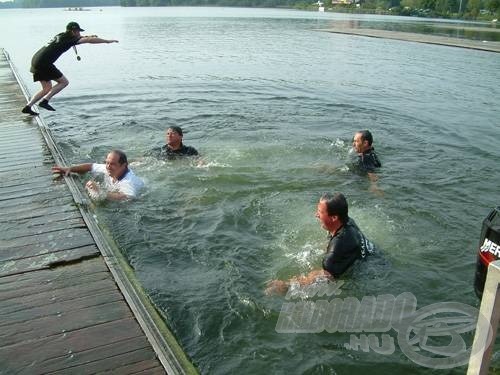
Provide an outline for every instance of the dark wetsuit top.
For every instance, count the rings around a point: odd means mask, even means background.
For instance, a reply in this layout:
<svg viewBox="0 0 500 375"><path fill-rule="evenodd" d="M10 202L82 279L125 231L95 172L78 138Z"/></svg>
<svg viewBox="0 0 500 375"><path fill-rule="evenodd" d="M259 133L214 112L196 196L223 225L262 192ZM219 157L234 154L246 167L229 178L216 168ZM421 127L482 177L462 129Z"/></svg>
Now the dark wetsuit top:
<svg viewBox="0 0 500 375"><path fill-rule="evenodd" d="M366 151L362 154L358 154L357 166L362 170L370 173L375 172L375 169L381 167L381 163L378 158L373 147L370 148L370 149Z"/></svg>
<svg viewBox="0 0 500 375"><path fill-rule="evenodd" d="M323 260L323 269L327 271L335 277L339 276L347 270L356 260L365 258L367 254L373 253L374 247L372 243L368 240L366 238L357 226L353 219L348 218L348 220L338 232L334 236L330 236L326 254Z"/></svg>
<svg viewBox="0 0 500 375"><path fill-rule="evenodd" d="M49 41L49 43L38 50L34 55L31 62L31 67L30 71L34 74L35 81L40 80L46 80L57 79L61 77L62 73L57 70L53 64L62 54L72 47L76 45L81 37L75 36L69 32L64 32L57 35Z"/></svg>
<svg viewBox="0 0 500 375"><path fill-rule="evenodd" d="M198 152L195 148L181 144L181 148L177 150L172 150L168 145L164 145L160 147L155 148L148 153L148 156L153 156L165 160L173 160L181 157L188 156L197 156Z"/></svg>

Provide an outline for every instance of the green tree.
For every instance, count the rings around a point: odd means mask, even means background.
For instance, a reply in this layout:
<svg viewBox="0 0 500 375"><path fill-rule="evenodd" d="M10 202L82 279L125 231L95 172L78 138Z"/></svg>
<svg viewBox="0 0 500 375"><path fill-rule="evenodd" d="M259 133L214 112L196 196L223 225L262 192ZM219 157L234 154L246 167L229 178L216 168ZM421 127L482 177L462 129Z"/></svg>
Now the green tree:
<svg viewBox="0 0 500 375"><path fill-rule="evenodd" d="M428 9L435 10L436 6L436 0L422 0L421 4L421 8L424 9Z"/></svg>
<svg viewBox="0 0 500 375"><path fill-rule="evenodd" d="M407 7L412 9L416 9L420 8L420 0L401 0L401 7L403 8Z"/></svg>
<svg viewBox="0 0 500 375"><path fill-rule="evenodd" d="M469 16L475 19L479 14L481 8L481 4L480 0L468 0L467 7L467 12Z"/></svg>
<svg viewBox="0 0 500 375"><path fill-rule="evenodd" d="M440 14L444 15L452 13L457 13L459 8L459 1L461 0L436 0L435 9L436 12ZM465 2L465 0L461 1Z"/></svg>
<svg viewBox="0 0 500 375"><path fill-rule="evenodd" d="M485 8L489 10L490 12L495 14L496 12L497 14L500 9L500 0L487 0L485 6Z"/></svg>

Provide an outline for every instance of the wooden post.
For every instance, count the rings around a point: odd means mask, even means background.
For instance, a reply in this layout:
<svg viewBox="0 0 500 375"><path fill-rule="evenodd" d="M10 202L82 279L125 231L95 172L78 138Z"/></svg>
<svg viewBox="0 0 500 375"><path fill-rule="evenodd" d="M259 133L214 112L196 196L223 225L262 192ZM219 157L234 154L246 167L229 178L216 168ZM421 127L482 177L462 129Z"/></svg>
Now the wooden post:
<svg viewBox="0 0 500 375"><path fill-rule="evenodd" d="M491 262L488 268L487 277L483 293L480 309L480 314L483 318L478 320L476 327L475 335L472 347L472 352L469 363L467 375L479 375L488 374L492 351L495 342L498 325L500 318L500 291L499 287L500 281L500 261ZM491 324L492 334L491 341L489 341L489 332Z"/></svg>

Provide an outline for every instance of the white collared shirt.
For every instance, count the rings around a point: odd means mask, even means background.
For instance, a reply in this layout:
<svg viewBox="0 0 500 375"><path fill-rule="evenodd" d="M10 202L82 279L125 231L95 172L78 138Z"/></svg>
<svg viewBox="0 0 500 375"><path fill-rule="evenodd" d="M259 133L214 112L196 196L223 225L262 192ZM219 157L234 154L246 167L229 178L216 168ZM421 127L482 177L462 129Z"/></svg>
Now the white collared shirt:
<svg viewBox="0 0 500 375"><path fill-rule="evenodd" d="M122 193L131 198L136 198L144 185L144 181L140 178L135 175L130 168L121 179L113 181L113 179L108 173L106 169L106 165L94 163L92 166L91 173L96 174L104 174L104 189L110 192L118 192Z"/></svg>

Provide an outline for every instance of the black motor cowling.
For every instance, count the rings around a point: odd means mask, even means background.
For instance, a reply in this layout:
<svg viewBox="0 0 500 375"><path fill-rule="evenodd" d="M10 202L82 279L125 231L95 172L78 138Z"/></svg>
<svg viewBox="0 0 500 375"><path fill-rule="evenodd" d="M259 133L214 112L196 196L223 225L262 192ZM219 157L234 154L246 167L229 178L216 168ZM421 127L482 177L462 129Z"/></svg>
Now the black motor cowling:
<svg viewBox="0 0 500 375"><path fill-rule="evenodd" d="M487 274L488 266L491 262L500 259L500 206L498 206L490 211L490 212L483 222L478 249L476 270L474 284L475 292L480 299L482 296Z"/></svg>

